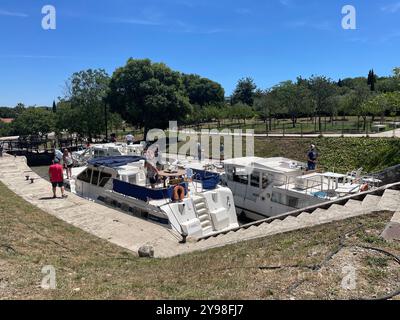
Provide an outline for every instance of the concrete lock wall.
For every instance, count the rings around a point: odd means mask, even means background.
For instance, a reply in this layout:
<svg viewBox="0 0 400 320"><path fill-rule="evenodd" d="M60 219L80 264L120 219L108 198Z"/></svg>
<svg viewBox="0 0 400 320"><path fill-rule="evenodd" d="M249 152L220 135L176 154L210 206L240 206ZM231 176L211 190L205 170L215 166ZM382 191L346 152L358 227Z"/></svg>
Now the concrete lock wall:
<svg viewBox="0 0 400 320"><path fill-rule="evenodd" d="M383 181L383 185L395 183L400 181L400 164L386 169L381 172L376 174L375 176L379 179Z"/></svg>

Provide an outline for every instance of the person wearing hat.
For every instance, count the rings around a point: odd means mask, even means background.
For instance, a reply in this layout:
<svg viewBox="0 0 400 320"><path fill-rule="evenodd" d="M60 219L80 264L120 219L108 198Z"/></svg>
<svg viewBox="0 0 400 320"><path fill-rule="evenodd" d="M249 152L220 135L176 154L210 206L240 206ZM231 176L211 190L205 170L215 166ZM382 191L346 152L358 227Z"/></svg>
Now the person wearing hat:
<svg viewBox="0 0 400 320"><path fill-rule="evenodd" d="M309 150L307 155L308 159L308 171L312 171L316 170L317 161L318 157L318 152L317 154L316 146L313 144L310 145L310 150Z"/></svg>
<svg viewBox="0 0 400 320"><path fill-rule="evenodd" d="M57 185L61 190L62 198L66 198L67 197L64 193L64 185L63 181L64 179L63 172L63 168L61 164L60 165L60 161L57 157L53 160L53 164L49 167L49 173L50 181L52 185L53 194L53 198L56 198L56 191Z"/></svg>

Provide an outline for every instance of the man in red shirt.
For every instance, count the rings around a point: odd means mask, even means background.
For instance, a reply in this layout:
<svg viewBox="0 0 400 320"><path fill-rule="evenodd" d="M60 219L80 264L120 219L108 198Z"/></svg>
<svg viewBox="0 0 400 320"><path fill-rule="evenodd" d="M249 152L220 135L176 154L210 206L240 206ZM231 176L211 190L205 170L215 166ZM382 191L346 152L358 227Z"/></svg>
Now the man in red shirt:
<svg viewBox="0 0 400 320"><path fill-rule="evenodd" d="M55 158L52 165L50 166L49 171L50 181L52 185L53 191L53 198L56 198L56 190L57 186L61 188L62 197L64 198L68 197L64 194L64 186L63 179L64 181L63 172L63 168L60 163L60 160L57 158Z"/></svg>

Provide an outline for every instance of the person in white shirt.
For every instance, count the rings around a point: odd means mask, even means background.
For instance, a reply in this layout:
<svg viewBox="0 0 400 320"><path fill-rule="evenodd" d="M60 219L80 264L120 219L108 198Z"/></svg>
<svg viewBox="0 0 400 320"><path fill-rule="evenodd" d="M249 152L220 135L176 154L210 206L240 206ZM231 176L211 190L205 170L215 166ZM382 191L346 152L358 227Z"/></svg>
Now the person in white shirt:
<svg viewBox="0 0 400 320"><path fill-rule="evenodd" d="M134 137L130 132L126 137L126 141L128 145L130 145L134 143Z"/></svg>

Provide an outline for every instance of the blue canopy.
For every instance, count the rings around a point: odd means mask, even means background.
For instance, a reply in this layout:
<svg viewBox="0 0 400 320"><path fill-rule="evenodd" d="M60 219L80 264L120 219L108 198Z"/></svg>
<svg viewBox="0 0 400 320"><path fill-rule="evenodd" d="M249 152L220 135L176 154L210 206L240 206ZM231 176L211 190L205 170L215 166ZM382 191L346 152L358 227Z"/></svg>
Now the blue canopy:
<svg viewBox="0 0 400 320"><path fill-rule="evenodd" d="M105 157L95 158L88 161L88 163L96 167L103 166L111 168L114 168L122 166L142 160L146 160L145 158L138 156L108 156L110 157Z"/></svg>

